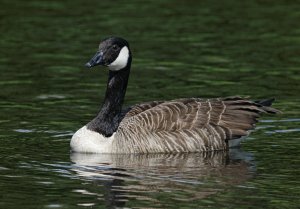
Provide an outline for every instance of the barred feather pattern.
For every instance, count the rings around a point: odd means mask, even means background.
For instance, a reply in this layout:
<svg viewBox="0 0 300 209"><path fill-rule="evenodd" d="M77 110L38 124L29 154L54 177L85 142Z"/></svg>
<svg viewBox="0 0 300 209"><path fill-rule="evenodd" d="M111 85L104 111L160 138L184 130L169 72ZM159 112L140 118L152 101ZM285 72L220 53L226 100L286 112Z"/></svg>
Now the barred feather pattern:
<svg viewBox="0 0 300 209"><path fill-rule="evenodd" d="M248 134L248 131L254 128L258 118L261 113L276 113L280 111L268 106L264 106L265 100L260 103L259 101L255 102L238 97L226 97L228 98L204 99L196 98L180 99L168 101L156 101L142 104L131 107L122 120L117 130L113 144L113 152L118 153L163 153L186 152L200 152L218 150L224 150L228 148L228 140L239 138ZM266 102L272 103L271 100Z"/></svg>

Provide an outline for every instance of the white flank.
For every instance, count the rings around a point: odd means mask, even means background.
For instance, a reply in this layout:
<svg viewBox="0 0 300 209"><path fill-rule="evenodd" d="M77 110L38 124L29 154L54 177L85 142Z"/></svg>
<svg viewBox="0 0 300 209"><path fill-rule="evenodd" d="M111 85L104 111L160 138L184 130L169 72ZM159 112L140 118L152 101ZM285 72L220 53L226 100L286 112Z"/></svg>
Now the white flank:
<svg viewBox="0 0 300 209"><path fill-rule="evenodd" d="M70 143L71 148L74 152L93 153L112 153L113 144L115 132L111 137L106 137L96 132L90 130L85 126L84 126L78 130L73 136Z"/></svg>
<svg viewBox="0 0 300 209"><path fill-rule="evenodd" d="M124 68L127 64L129 56L129 50L125 45L120 51L118 56L115 60L115 61L108 65L109 69L113 71L117 71Z"/></svg>

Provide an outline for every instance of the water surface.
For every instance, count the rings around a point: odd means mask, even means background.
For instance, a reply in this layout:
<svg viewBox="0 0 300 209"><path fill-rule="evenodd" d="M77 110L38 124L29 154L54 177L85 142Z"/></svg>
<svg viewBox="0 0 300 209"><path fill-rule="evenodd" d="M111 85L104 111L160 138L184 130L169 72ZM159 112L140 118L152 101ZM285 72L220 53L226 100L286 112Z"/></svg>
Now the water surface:
<svg viewBox="0 0 300 209"><path fill-rule="evenodd" d="M300 123L299 111L300 21L300 4L295 1L257 1L237 2L232 0L220 1L124 1L74 1L2 0L0 14L0 73L0 208L198 208L299 208L300 185L299 181L300 171L299 141ZM126 38L130 42L133 53L132 71L126 96L126 105L147 101L188 97L215 97L235 95L250 96L255 99L273 97L277 99L274 106L285 113L277 116L265 116L258 125L256 130L242 143L242 148L227 152L163 155L92 155L70 154L69 143L72 134L95 115L103 99L107 76L107 69L85 70L83 65L95 53L99 40L109 35L118 35Z"/></svg>

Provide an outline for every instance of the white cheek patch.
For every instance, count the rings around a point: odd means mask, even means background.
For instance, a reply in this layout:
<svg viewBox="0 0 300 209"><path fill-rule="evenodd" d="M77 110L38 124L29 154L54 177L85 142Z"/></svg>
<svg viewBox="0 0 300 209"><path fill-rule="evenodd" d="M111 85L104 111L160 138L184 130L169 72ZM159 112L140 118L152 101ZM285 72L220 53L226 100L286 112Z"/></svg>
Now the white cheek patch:
<svg viewBox="0 0 300 209"><path fill-rule="evenodd" d="M115 61L108 65L109 69L113 71L117 71L124 68L127 64L129 56L129 50L125 45L120 51L118 56L115 60Z"/></svg>

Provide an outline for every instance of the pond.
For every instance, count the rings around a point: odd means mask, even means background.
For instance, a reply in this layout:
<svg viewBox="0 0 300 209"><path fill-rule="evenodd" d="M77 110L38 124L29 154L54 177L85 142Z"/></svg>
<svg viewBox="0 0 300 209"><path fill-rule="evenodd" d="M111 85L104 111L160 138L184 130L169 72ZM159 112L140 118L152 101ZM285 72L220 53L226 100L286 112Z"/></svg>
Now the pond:
<svg viewBox="0 0 300 209"><path fill-rule="evenodd" d="M203 208L298 208L300 192L300 134L299 98L300 64L300 4L295 1L280 0L276 1L261 0L241 1L228 0L224 1L173 1L169 0L125 1L92 0L88 1L28 0L2 0L0 14L0 73L0 208ZM126 97L126 106L152 100L164 100L187 97L222 97L236 95L247 96L256 99L276 97L274 107L283 111L280 115L265 115L250 136L242 142L242 147L224 152L179 154L117 155L103 155L71 153L69 144L72 134L95 116L103 100L107 77L107 69L99 67L88 70L83 67L94 53L100 40L113 34L126 38L130 43L133 54L132 70Z"/></svg>

